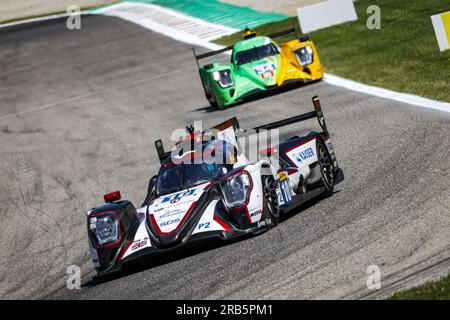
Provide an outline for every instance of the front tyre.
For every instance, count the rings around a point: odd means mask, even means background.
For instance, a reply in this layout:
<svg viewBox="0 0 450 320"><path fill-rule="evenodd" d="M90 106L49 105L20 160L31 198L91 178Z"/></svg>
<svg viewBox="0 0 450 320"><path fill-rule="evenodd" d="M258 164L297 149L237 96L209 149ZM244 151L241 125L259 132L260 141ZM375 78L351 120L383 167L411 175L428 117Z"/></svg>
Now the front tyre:
<svg viewBox="0 0 450 320"><path fill-rule="evenodd" d="M212 100L212 97L207 97L208 101L209 101L210 107L214 109L218 107L216 102Z"/></svg>
<svg viewBox="0 0 450 320"><path fill-rule="evenodd" d="M211 108L214 109L218 107L217 99L214 92L214 89L210 88L209 91L211 92L206 93L206 88L205 91L205 95L209 103Z"/></svg>
<svg viewBox="0 0 450 320"><path fill-rule="evenodd" d="M326 191L325 192L327 196L333 194L334 188L334 168L331 157L324 143L317 138L317 152L320 169L322 177L322 181L324 185Z"/></svg>
<svg viewBox="0 0 450 320"><path fill-rule="evenodd" d="M266 212L268 212L270 217L272 221L272 225L275 226L279 223L280 217L280 212L279 207L278 196L276 190L276 184L275 179L271 176L263 176L262 178L263 194L265 202Z"/></svg>

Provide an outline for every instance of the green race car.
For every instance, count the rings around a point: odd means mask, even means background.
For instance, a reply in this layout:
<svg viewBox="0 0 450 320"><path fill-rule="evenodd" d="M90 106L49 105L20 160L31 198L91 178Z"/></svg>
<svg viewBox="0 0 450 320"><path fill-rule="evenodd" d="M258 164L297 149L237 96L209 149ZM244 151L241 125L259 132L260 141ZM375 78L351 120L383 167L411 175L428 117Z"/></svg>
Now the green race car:
<svg viewBox="0 0 450 320"><path fill-rule="evenodd" d="M314 42L305 37L288 41L278 45L272 38L295 32L294 28L268 36L258 36L252 31L248 30L244 31L244 40L238 42L231 46L219 50L198 55L194 54L198 63L198 60L231 50L231 63L227 65L216 62L208 64L202 66L198 65L200 76L206 97L211 106L221 108L240 102L246 98L258 93L283 86L288 83L297 82L303 83L323 79L323 69Z"/></svg>

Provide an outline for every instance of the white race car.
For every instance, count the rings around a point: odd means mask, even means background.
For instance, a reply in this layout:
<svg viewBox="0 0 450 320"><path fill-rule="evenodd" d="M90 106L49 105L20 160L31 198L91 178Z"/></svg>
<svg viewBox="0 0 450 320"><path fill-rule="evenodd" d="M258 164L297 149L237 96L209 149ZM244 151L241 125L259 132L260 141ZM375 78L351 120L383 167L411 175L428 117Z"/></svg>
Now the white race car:
<svg viewBox="0 0 450 320"><path fill-rule="evenodd" d="M321 194L332 194L334 186L344 179L343 171L339 168L322 113L318 96L312 98L316 110L249 130L240 130L237 118L232 118L206 131L197 133L189 127L187 137L178 143L171 152L165 152L161 140L155 142L161 164L159 173L150 179L147 197L138 209L129 201L120 199L120 192L116 191L104 196L106 203L87 211L87 225L91 255L99 277L121 270L126 263L144 256L164 253L195 241L206 241L216 238L225 240L239 236L263 232L278 224L281 214ZM312 118L318 119L323 132L311 132L304 136L296 136L258 152L258 160L250 161L240 142L250 134L265 132Z"/></svg>

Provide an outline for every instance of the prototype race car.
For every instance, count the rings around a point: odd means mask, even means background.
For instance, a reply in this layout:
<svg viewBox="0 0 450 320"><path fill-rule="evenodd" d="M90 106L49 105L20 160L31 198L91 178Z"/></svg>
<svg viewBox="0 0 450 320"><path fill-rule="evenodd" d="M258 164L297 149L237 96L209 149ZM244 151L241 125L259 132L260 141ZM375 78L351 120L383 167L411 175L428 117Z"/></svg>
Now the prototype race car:
<svg viewBox="0 0 450 320"><path fill-rule="evenodd" d="M130 201L120 199L120 191L104 195L105 203L87 212L87 227L91 256L99 277L118 271L128 262L144 256L164 253L201 240L220 239L224 240L245 235L261 233L277 225L282 214L321 194L332 194L335 185L344 179L343 171L338 165L334 151L321 109L319 97L313 97L315 110L310 112L248 130L241 130L235 117L205 131L197 132L189 126L187 137L176 144L172 151L166 153L160 139L155 142L161 166L158 174L150 179L146 198L137 210ZM296 136L276 144L271 143L269 148L257 149L257 159L253 161L248 160L252 157L241 144L250 136L273 132L279 128L317 117L322 132L311 132L304 136Z"/></svg>
<svg viewBox="0 0 450 320"><path fill-rule="evenodd" d="M285 42L279 45L272 39L295 32L295 29L290 29L267 36L257 36L255 32L248 30L244 31L244 40L238 42L233 45L219 50L198 55L194 52L206 98L213 107L223 108L236 103L261 92L280 87L286 84L296 82L304 83L323 79L323 70L315 44L306 36L293 40ZM200 66L198 60L225 52L232 49L230 65L224 65L217 62Z"/></svg>

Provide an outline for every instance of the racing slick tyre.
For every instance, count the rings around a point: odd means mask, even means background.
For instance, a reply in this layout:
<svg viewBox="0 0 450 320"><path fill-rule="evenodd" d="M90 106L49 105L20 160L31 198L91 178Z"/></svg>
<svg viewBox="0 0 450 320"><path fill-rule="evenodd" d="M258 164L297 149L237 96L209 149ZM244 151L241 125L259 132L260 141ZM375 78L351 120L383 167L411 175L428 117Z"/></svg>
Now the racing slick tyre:
<svg viewBox="0 0 450 320"><path fill-rule="evenodd" d="M210 107L214 109L218 107L217 100L214 94L214 92L212 89L210 94L205 94L208 101L210 105Z"/></svg>
<svg viewBox="0 0 450 320"><path fill-rule="evenodd" d="M265 198L265 202L266 212L268 212L272 221L272 225L275 226L279 223L280 215L278 196L276 190L276 184L275 180L272 176L268 176L266 175L262 177L263 193Z"/></svg>
<svg viewBox="0 0 450 320"><path fill-rule="evenodd" d="M219 110L223 110L225 107L222 103L218 102L217 98L213 90L211 94L211 99L212 100L209 100L211 107L221 109ZM211 101L213 100L214 98L214 101Z"/></svg>
<svg viewBox="0 0 450 320"><path fill-rule="evenodd" d="M207 97L208 101L209 101L210 107L214 109L217 108L217 104L214 100L213 102L212 99Z"/></svg>
<svg viewBox="0 0 450 320"><path fill-rule="evenodd" d="M327 196L333 194L334 188L334 176L333 174L334 168L331 157L324 143L317 138L317 152L320 169L322 177L322 181L326 190L325 193Z"/></svg>

